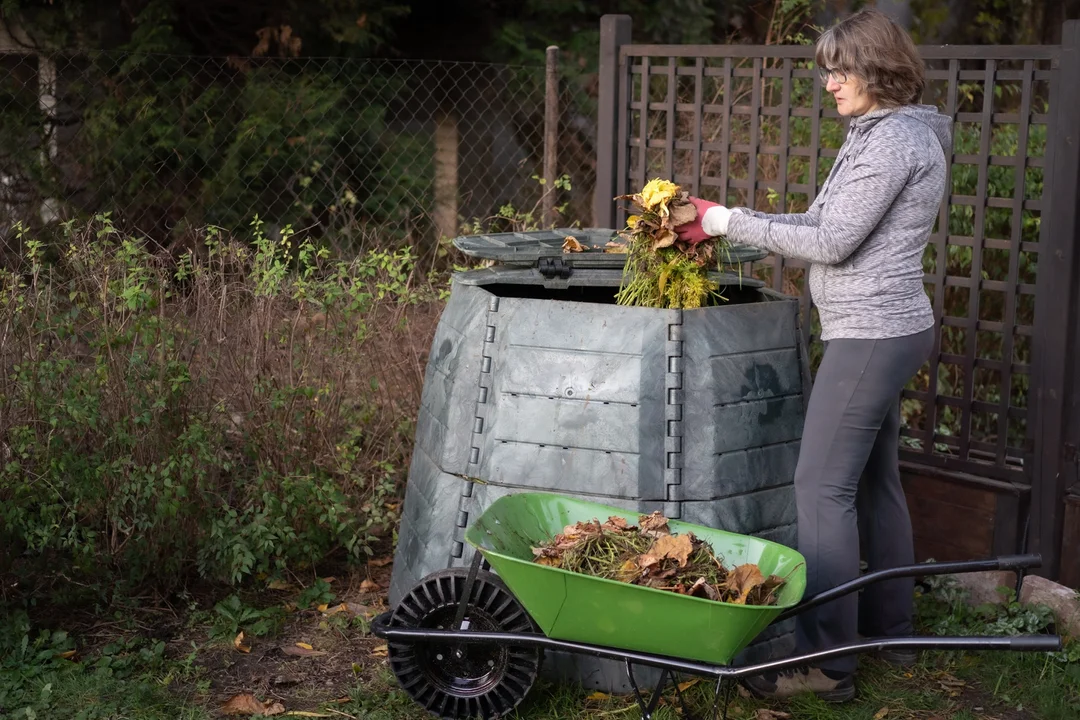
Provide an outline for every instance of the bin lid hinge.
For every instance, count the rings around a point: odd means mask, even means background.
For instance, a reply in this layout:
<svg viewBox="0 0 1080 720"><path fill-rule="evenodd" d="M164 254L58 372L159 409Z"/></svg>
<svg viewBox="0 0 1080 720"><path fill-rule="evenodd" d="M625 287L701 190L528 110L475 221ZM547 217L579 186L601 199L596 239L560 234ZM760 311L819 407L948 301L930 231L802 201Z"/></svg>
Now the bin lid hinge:
<svg viewBox="0 0 1080 720"><path fill-rule="evenodd" d="M557 277L565 279L570 277L573 271L572 267L566 264L561 257L540 257L537 261L537 267L540 272L545 278L549 279Z"/></svg>

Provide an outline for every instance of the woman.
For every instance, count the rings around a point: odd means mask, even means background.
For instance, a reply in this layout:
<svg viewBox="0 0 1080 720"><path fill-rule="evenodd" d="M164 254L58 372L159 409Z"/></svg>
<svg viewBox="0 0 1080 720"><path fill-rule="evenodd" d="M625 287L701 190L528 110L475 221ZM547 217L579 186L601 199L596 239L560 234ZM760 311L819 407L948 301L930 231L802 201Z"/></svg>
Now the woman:
<svg viewBox="0 0 1080 720"><path fill-rule="evenodd" d="M694 199L699 219L677 229L681 238L694 242L716 236L810 262L809 280L812 298L818 307L826 349L811 392L794 482L798 512L798 545L807 562L808 593L815 593L857 577L860 557L855 493L863 481L870 569L913 564L912 529L898 469L900 391L918 371L933 350L935 318L923 284L922 257L945 191L947 164L951 156L951 120L930 106L918 105L925 84L923 63L907 32L877 11L862 11L829 28L817 41L815 60L828 91L834 95L840 115L851 117L849 132L826 182L806 213L774 215ZM750 678L745 684L755 695L776 698L811 690L826 700L843 701L854 696L855 655L822 662L818 667ZM797 653L807 653L857 641L859 596L850 596L797 616ZM866 634L875 636L906 635L912 632L913 581L902 579L876 584L863 593ZM914 652L893 651L882 658L899 665L915 662Z"/></svg>

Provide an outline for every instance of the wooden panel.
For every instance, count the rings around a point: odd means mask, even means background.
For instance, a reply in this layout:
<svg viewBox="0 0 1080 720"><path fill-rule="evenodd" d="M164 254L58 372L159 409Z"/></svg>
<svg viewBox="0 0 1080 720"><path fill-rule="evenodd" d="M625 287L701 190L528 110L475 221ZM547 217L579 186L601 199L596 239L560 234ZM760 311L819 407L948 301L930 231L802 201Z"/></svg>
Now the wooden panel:
<svg viewBox="0 0 1080 720"><path fill-rule="evenodd" d="M1068 496L1065 502L1064 525L1063 539L1061 549L1061 565L1059 582L1068 587L1080 589L1080 497L1074 496Z"/></svg>
<svg viewBox="0 0 1080 720"><path fill-rule="evenodd" d="M931 469L916 469L909 466L901 473L913 526L916 561L921 562L930 559L945 561L980 559L999 554L1003 542L998 528L1000 499L1002 495L1013 496L1016 491L1003 483L992 483L979 479L937 472Z"/></svg>

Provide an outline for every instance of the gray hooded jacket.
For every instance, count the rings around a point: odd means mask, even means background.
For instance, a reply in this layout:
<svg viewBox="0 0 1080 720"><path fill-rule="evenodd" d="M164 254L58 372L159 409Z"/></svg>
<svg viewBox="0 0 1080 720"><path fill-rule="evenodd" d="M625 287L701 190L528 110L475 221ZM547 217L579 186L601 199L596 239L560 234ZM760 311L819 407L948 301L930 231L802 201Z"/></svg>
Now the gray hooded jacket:
<svg viewBox="0 0 1080 720"><path fill-rule="evenodd" d="M929 105L910 105L897 108L879 109L854 119L828 178L806 213L775 215L739 208L730 215L726 236L730 241L762 248L786 257L808 261L811 297L818 308L824 341L836 338L875 339L906 336L934 326L933 310L925 291L922 257L946 190L946 171L952 149L952 120Z"/></svg>

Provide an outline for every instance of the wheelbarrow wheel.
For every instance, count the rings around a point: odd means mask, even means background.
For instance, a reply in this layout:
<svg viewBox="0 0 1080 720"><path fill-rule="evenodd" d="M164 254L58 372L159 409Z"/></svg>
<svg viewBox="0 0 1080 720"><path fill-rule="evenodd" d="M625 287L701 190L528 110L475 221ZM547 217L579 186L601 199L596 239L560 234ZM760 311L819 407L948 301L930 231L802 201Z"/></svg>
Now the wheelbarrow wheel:
<svg viewBox="0 0 1080 720"><path fill-rule="evenodd" d="M478 718L501 718L515 709L534 684L542 661L542 649L534 646L510 646L494 643L457 644L428 642L388 643L388 656L391 669L406 692L417 702L437 717L451 719ZM427 575L403 597L390 617L389 626L430 629L451 629L466 586L468 568L450 568ZM539 629L520 603L497 576L487 571L477 571L463 624L466 629L489 632L540 633Z"/></svg>

